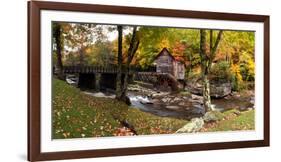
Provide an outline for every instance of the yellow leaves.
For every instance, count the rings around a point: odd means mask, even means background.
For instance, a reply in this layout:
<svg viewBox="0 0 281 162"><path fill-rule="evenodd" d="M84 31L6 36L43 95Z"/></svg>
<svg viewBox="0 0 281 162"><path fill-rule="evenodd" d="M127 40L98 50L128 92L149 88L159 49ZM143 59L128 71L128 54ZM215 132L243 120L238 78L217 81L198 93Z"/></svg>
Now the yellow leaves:
<svg viewBox="0 0 281 162"><path fill-rule="evenodd" d="M167 39L163 39L159 44L158 46L160 50L161 49L162 49L166 47L167 48L171 47L170 46L169 40Z"/></svg>
<svg viewBox="0 0 281 162"><path fill-rule="evenodd" d="M71 26L67 23L61 23L61 28L62 26L63 31L68 32L71 28Z"/></svg>
<svg viewBox="0 0 281 162"><path fill-rule="evenodd" d="M70 136L70 132L65 132L61 135L65 136L63 137L66 138Z"/></svg>
<svg viewBox="0 0 281 162"><path fill-rule="evenodd" d="M248 77L254 77L255 75L255 64L254 60L250 59L249 61L248 59Z"/></svg>
<svg viewBox="0 0 281 162"><path fill-rule="evenodd" d="M85 52L87 55L91 53L92 51L93 50L89 47L86 47L85 50Z"/></svg>
<svg viewBox="0 0 281 162"><path fill-rule="evenodd" d="M67 138L67 134L65 133L63 133L64 138Z"/></svg>
<svg viewBox="0 0 281 162"><path fill-rule="evenodd" d="M240 69L238 64L233 64L232 63L231 68L232 73L240 73Z"/></svg>
<svg viewBox="0 0 281 162"><path fill-rule="evenodd" d="M108 122L107 125L109 125L109 129L112 129L112 127Z"/></svg>
<svg viewBox="0 0 281 162"><path fill-rule="evenodd" d="M242 82L243 80L242 76L240 72L240 68L239 64L232 64L231 67L231 71L235 76L238 82Z"/></svg>
<svg viewBox="0 0 281 162"><path fill-rule="evenodd" d="M63 82L55 80L54 85L55 94L53 98L56 104L53 105L54 109L53 114L53 135L54 139L69 138L96 137L100 137L117 135L121 136L125 135L129 136L134 135L130 129L120 127L120 120L126 120L130 125L134 126L135 131L139 134L145 134L143 135L153 134L150 130L150 128L155 128L153 131L157 134L167 132L167 133L173 131L185 123L185 121L178 123L175 119L165 122L162 118L142 112L136 109L130 108L125 104L112 99L98 99L91 96L84 95L72 87L70 87ZM90 102L92 106L87 105Z"/></svg>
<svg viewBox="0 0 281 162"><path fill-rule="evenodd" d="M255 65L254 61L253 60L249 60L248 63L248 67L250 72L253 73L254 73Z"/></svg>

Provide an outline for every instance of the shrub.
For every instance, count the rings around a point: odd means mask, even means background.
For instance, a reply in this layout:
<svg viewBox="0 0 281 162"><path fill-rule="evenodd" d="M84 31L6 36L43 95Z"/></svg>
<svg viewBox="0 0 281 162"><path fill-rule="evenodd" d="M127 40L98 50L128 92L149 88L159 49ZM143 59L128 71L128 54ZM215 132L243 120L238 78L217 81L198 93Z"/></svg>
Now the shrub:
<svg viewBox="0 0 281 162"><path fill-rule="evenodd" d="M217 63L212 66L210 73L212 77L213 80L217 80L230 81L231 79L231 75L230 66L228 62L226 61L221 61Z"/></svg>

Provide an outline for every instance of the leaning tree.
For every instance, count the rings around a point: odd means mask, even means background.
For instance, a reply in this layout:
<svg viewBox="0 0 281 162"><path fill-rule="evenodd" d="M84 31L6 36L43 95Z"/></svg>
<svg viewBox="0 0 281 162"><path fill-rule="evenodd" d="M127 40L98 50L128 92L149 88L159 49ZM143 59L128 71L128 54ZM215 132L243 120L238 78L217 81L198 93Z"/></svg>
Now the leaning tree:
<svg viewBox="0 0 281 162"><path fill-rule="evenodd" d="M129 103L129 101L127 95L127 90L129 75L130 69L130 65L134 57L139 45L139 39L137 36L137 27L135 26L133 27L133 31L130 39L129 43L129 47L127 52L127 56L125 66L125 70L123 84L122 83L122 74L123 56L122 46L123 40L123 26L117 26L118 36L118 57L117 55L118 69L116 87L116 99L126 102L128 105Z"/></svg>
<svg viewBox="0 0 281 162"><path fill-rule="evenodd" d="M133 28L133 31L129 45L129 47L127 53L127 60L125 66L125 73L123 86L121 95L121 99L124 101L127 101L127 90L129 77L130 69L130 65L135 55L139 45L139 41L140 42L137 36L137 28L135 25Z"/></svg>

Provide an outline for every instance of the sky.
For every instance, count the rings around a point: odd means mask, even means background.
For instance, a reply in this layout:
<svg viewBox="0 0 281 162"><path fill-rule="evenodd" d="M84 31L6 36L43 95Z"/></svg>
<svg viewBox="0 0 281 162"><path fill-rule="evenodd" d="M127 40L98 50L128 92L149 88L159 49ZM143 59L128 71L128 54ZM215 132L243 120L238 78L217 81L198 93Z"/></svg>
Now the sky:
<svg viewBox="0 0 281 162"><path fill-rule="evenodd" d="M107 32L106 35L109 41L113 41L113 40L117 39L118 35L118 34L117 30L113 30L115 31ZM127 28L123 29L123 35L126 35L130 33L131 31L131 29L130 28ZM103 25L106 26L108 25Z"/></svg>

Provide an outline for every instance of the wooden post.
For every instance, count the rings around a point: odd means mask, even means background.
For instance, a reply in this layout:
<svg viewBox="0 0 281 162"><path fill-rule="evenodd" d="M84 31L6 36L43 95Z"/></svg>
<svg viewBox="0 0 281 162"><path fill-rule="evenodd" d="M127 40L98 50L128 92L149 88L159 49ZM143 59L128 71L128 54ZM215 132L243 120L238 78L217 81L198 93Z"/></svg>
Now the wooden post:
<svg viewBox="0 0 281 162"><path fill-rule="evenodd" d="M101 77L101 73L96 73L95 76L95 89L96 91L100 91L100 83Z"/></svg>

